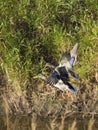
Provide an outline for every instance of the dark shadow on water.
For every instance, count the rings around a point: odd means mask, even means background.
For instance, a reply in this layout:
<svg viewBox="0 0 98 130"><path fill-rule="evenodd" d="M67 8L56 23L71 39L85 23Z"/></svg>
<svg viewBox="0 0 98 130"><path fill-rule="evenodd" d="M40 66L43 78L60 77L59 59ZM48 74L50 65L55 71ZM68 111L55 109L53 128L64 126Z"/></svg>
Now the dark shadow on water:
<svg viewBox="0 0 98 130"><path fill-rule="evenodd" d="M44 117L46 118L36 115L36 113L32 113L34 114L26 115L22 115L16 114L18 115L4 116L5 115L1 116L0 117L0 130L98 130L98 117L93 118L91 117L87 117L83 118L82 116L73 115L70 117L65 117L67 116L62 117L58 118L60 117L49 118L51 117Z"/></svg>

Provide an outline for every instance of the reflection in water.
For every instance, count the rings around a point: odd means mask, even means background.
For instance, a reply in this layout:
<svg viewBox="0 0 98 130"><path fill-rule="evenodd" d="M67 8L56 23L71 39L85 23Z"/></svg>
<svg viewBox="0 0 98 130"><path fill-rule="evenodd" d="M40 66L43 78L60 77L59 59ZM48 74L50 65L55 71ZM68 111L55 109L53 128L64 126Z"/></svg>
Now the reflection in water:
<svg viewBox="0 0 98 130"><path fill-rule="evenodd" d="M38 116L34 113L35 114L27 115L15 115L7 117L7 122L4 116L0 117L0 130L98 130L98 120L97 120L98 118L95 119L91 118L84 118L84 119L80 117L76 117L78 116L76 115L69 117L66 118L64 117L57 119L59 118L45 118ZM9 125L6 124L8 123Z"/></svg>

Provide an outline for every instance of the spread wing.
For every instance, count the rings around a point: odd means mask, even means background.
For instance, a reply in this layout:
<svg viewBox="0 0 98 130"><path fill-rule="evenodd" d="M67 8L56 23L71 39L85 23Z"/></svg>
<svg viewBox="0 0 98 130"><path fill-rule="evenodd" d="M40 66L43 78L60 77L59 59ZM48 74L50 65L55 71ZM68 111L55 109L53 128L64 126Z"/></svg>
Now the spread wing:
<svg viewBox="0 0 98 130"><path fill-rule="evenodd" d="M69 76L67 71L65 67L57 67L50 76L46 79L46 83L51 84L49 85L54 85L58 83L60 80L64 83L67 84L65 83L69 81Z"/></svg>
<svg viewBox="0 0 98 130"><path fill-rule="evenodd" d="M62 54L62 56L60 62L60 66L67 66L68 62L69 62L72 67L74 66L76 61L77 61L77 52L79 44L77 42L68 54L67 52L66 52Z"/></svg>
<svg viewBox="0 0 98 130"><path fill-rule="evenodd" d="M54 71L53 72L48 78L47 76L46 83L47 83L53 86L59 82L60 78L60 76L58 72Z"/></svg>
<svg viewBox="0 0 98 130"><path fill-rule="evenodd" d="M67 71L65 67L64 66L62 67L58 67L58 70L62 81L65 82L69 81L69 76Z"/></svg>

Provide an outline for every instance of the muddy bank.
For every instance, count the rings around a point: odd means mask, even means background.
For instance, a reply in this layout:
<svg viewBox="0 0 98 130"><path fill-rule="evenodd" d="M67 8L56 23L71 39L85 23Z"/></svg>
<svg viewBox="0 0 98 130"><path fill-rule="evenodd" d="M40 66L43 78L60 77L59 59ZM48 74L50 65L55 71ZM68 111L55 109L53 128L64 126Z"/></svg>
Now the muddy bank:
<svg viewBox="0 0 98 130"><path fill-rule="evenodd" d="M61 94L61 92L57 89L50 87L52 86L44 85L39 81L40 82L35 85L33 84L26 89L22 90L22 88L19 94L15 91L11 89L0 89L0 112L1 114L5 113L14 114L21 113L21 114L25 113L29 114L34 112L35 113L38 115L46 117L48 116L51 117L59 116L59 117L65 114L66 115L70 115L74 113L81 113L84 115L82 116L91 115L97 115L98 113L98 88L92 84L84 84L86 83L82 81L80 85L79 83L78 89L79 89L77 93L72 95L73 98L67 97L65 94L66 98L66 100L62 99Z"/></svg>

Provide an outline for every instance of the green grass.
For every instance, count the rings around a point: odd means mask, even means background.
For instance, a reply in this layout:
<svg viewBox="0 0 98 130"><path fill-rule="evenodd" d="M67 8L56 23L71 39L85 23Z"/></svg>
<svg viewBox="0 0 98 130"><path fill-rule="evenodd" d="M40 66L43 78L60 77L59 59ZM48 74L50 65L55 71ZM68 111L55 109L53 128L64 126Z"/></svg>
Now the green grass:
<svg viewBox="0 0 98 130"><path fill-rule="evenodd" d="M75 43L75 42L79 42L80 45L79 50L78 61L76 67L76 69L82 79L85 79L91 81L93 78L97 68L95 67L97 63L96 58L98 55L97 50L98 52L98 1L96 0L66 0L27 0L20 1L14 0L4 0L0 2L1 10L0 8L1 15L0 26L1 30L0 35L0 66L6 80L7 84L12 87L17 87L17 83L21 87L26 87L30 83L30 79L35 75L40 72L47 73L47 69L43 66L47 62L54 64L57 64L61 55L63 51L69 50Z"/></svg>

